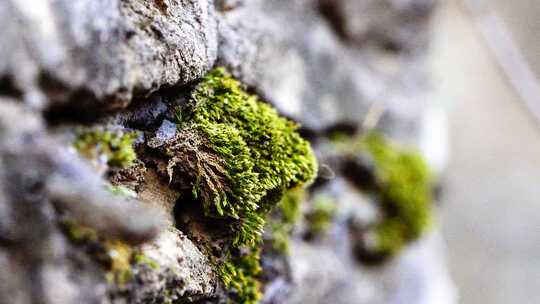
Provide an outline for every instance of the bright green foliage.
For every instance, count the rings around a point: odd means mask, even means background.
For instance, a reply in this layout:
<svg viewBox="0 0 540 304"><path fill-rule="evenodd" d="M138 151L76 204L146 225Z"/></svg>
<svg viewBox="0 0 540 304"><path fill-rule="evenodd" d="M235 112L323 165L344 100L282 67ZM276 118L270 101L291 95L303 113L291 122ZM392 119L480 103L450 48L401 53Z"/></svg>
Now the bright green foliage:
<svg viewBox="0 0 540 304"><path fill-rule="evenodd" d="M86 158L95 160L103 156L106 156L108 166L123 167L129 167L136 158L137 157L133 147L133 143L137 136L137 133L130 133L124 134L120 132L101 131L93 130L89 130L80 133L77 137L73 144L80 154Z"/></svg>
<svg viewBox="0 0 540 304"><path fill-rule="evenodd" d="M328 196L324 194L320 194L314 198L313 203L311 210L306 216L306 220L308 224L308 231L311 236L315 236L320 235L327 231L331 224L336 214L336 203L333 199Z"/></svg>
<svg viewBox="0 0 540 304"><path fill-rule="evenodd" d="M258 244L261 240L262 232L268 214L288 190L309 182L316 176L317 164L309 143L300 137L297 124L278 115L276 110L244 91L240 83L232 78L224 69L218 68L209 73L197 86L190 101L176 112L179 131L174 140L162 149L169 158L167 171L172 182L178 173L191 179L193 196L204 204L206 215L231 220L231 242L236 251L225 253L217 267L219 275L228 289L231 303L254 304L261 298L259 276L260 266ZM295 217L295 206L286 206L283 211L284 217Z"/></svg>
<svg viewBox="0 0 540 304"><path fill-rule="evenodd" d="M208 74L196 88L191 102L179 111L177 116L181 127L181 136L191 140L190 151L196 151L189 156L169 164L169 168L187 166L178 163L183 161L198 162L193 167L198 174L195 178L193 191L196 196L201 198L209 215L236 219L234 245L254 245L259 241L268 211L279 202L282 195L286 190L308 182L314 178L317 167L316 160L308 142L301 138L297 131L298 127L295 123L279 116L276 110L244 91L239 82L230 77L224 69L218 68ZM183 146L180 150L176 147L176 153L190 154ZM184 130L189 130L191 134L186 135Z"/></svg>
<svg viewBox="0 0 540 304"><path fill-rule="evenodd" d="M295 223L301 214L301 204L305 196L305 189L300 187L291 190L286 193L278 204L278 213L275 218L271 218L267 226L271 234L271 238L270 240L274 249L282 253L287 253L289 249L289 239L294 227Z"/></svg>
<svg viewBox="0 0 540 304"><path fill-rule="evenodd" d="M229 303L237 303L248 304L257 303L262 298L262 294L260 290L260 283L257 277L261 274L260 257L260 251L254 248L250 253L223 263L219 268L218 272L224 284L229 287L230 300Z"/></svg>
<svg viewBox="0 0 540 304"><path fill-rule="evenodd" d="M428 226L431 220L431 204L432 200L431 187L432 178L426 163L418 153L405 149L392 143L377 133L370 133L362 139L361 146L365 152L369 153L374 161L376 178L379 185L379 200L385 213L384 219L375 229L377 240L377 251L386 254L395 254L402 248L405 243L417 239Z"/></svg>

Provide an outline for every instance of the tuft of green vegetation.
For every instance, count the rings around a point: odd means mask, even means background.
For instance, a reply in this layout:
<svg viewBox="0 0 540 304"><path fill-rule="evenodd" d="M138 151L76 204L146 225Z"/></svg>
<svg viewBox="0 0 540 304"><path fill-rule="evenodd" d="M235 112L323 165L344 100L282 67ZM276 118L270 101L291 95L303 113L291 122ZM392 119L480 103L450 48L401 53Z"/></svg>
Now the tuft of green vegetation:
<svg viewBox="0 0 540 304"><path fill-rule="evenodd" d="M135 264L143 264L148 266L152 269L159 269L160 265L153 259L142 253L142 252L137 251L132 254L131 259L132 263Z"/></svg>
<svg viewBox="0 0 540 304"><path fill-rule="evenodd" d="M418 238L427 228L431 222L432 184L432 177L427 165L420 154L393 143L386 139L382 135L372 132L363 137L360 144L362 150L370 155L374 162L376 179L378 184L377 192L379 201L384 212L384 218L374 229L376 237L374 250L385 255L393 255L400 251L405 244Z"/></svg>
<svg viewBox="0 0 540 304"><path fill-rule="evenodd" d="M173 175L176 168L193 177L193 194L201 199L208 215L232 219L237 222L232 226L235 231L233 245L238 246L246 245L253 246L260 241L267 213L280 201L282 195L289 189L311 181L316 175L317 165L315 157L308 142L297 133L298 125L291 121L279 116L276 110L244 91L240 83L234 79L221 67L209 73L195 89L191 102L177 112L181 141L169 148L169 175Z"/></svg>
<svg viewBox="0 0 540 304"><path fill-rule="evenodd" d="M228 261L222 263L218 268L218 273L223 282L229 289L229 303L240 303L244 304L258 303L262 298L262 294L260 290L261 284L258 278L262 270L260 264L260 249L252 249L250 253L242 255L234 258L230 257Z"/></svg>
<svg viewBox="0 0 540 304"><path fill-rule="evenodd" d="M273 249L281 253L287 253L289 250L289 240L295 224L301 214L301 204L305 196L305 189L301 187L290 190L285 194L279 203L276 211L277 215L269 220L267 227L270 232L270 239Z"/></svg>
<svg viewBox="0 0 540 304"><path fill-rule="evenodd" d="M336 202L330 197L325 194L319 194L314 198L313 203L311 209L306 216L306 220L308 228L308 235L312 237L318 236L323 234L329 229L336 214Z"/></svg>
<svg viewBox="0 0 540 304"><path fill-rule="evenodd" d="M224 284L228 288L231 302L248 304L257 303L261 296L259 279L260 265L260 251L258 247L262 239L262 233L268 215L273 207L277 206L285 193L291 189L299 187L313 180L317 172L317 162L308 142L299 136L297 124L281 116L269 105L260 101L255 95L248 94L239 82L231 77L222 67L209 72L196 87L189 102L177 110L176 117L179 130L174 139L161 148L168 159L167 173L173 185L176 177L191 180L193 197L202 202L206 216L229 220L231 249L226 251L217 266L219 274ZM288 206L286 201L283 206L283 216L292 222L296 206Z"/></svg>
<svg viewBox="0 0 540 304"><path fill-rule="evenodd" d="M86 158L92 160L96 160L105 157L108 165L110 166L123 168L131 166L137 157L137 156L133 147L134 140L138 137L136 132L129 133L93 130L86 130L79 133L73 144L80 154Z"/></svg>

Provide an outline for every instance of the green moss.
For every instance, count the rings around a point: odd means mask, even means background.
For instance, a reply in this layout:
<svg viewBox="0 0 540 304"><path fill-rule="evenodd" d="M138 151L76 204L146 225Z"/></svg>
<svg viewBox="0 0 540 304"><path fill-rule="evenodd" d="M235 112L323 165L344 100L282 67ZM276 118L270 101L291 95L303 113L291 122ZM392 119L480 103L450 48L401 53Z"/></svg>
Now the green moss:
<svg viewBox="0 0 540 304"><path fill-rule="evenodd" d="M137 133L128 133L104 131L92 130L87 130L79 133L73 144L82 156L89 159L94 160L105 157L108 165L116 167L129 167L137 157L133 147L133 143L137 136Z"/></svg>
<svg viewBox="0 0 540 304"><path fill-rule="evenodd" d="M133 278L133 274L132 269L131 260L133 253L133 248L127 244L121 241L117 240L105 240L103 243L107 256L109 260L109 270L106 277L110 283L114 283L120 286L122 286Z"/></svg>
<svg viewBox="0 0 540 304"><path fill-rule="evenodd" d="M234 79L221 67L209 73L196 87L189 102L176 112L179 131L173 141L161 149L168 158L167 172L173 185L176 177L189 177L192 183L192 195L203 203L206 216L227 219L230 223L230 243L236 250L226 251L217 266L224 285L229 288L232 303L256 303L261 297L258 275L260 271L259 252L258 246L262 238L262 231L269 213L281 200L282 196L290 189L298 187L313 180L316 174L317 164L309 143L300 137L297 124L278 115L276 110L246 92L240 83ZM296 211L285 203L283 213L288 222Z"/></svg>
<svg viewBox="0 0 540 304"><path fill-rule="evenodd" d="M62 223L64 229L66 237L72 242L76 244L81 244L91 242L96 242L98 239L98 235L95 230L82 225L77 224L73 221L66 221Z"/></svg>
<svg viewBox="0 0 540 304"><path fill-rule="evenodd" d="M313 204L311 209L306 216L306 220L308 229L308 234L313 237L323 234L329 229L332 222L336 214L336 202L330 197L325 194L318 194L313 200Z"/></svg>
<svg viewBox="0 0 540 304"><path fill-rule="evenodd" d="M137 264L143 264L148 266L153 269L159 269L160 265L154 260L144 254L140 252L134 252L131 258L132 259L132 263Z"/></svg>
<svg viewBox="0 0 540 304"><path fill-rule="evenodd" d="M330 145L332 151L334 151L340 154L345 154L354 152L355 140L356 137L351 135L344 132L337 131L333 131L327 135L328 141Z"/></svg>
<svg viewBox="0 0 540 304"><path fill-rule="evenodd" d="M370 155L374 162L376 179L378 184L377 194L385 215L381 223L375 228L376 242L375 250L384 254L392 255L400 251L405 244L418 238L427 228L431 221L431 206L432 198L431 189L432 177L426 164L420 154L386 140L381 134L371 133L362 138L361 149Z"/></svg>
<svg viewBox="0 0 540 304"><path fill-rule="evenodd" d="M90 256L98 262L104 265L106 270L105 277L109 283L121 286L128 282L133 276L131 261L135 250L127 244L119 240L108 239L101 236L93 229L72 221L65 220L61 225L68 240L77 246L81 246L89 250Z"/></svg>
<svg viewBox="0 0 540 304"><path fill-rule="evenodd" d="M295 224L301 214L301 204L305 196L305 189L300 187L291 190L286 193L278 204L276 215L270 219L267 227L270 231L270 239L273 249L281 253L287 253L289 250L289 240Z"/></svg>
<svg viewBox="0 0 540 304"><path fill-rule="evenodd" d="M123 197L133 198L137 198L137 193L134 191L130 189L125 186L121 185L112 185L108 184L107 187L107 188L112 194Z"/></svg>
<svg viewBox="0 0 540 304"><path fill-rule="evenodd" d="M315 158L308 143L297 134L298 125L278 115L276 110L244 91L240 83L232 78L223 69L219 68L209 73L196 88L190 103L177 112L184 143L172 150L171 156L177 156L169 165L171 172L177 167L188 174L193 174L193 193L203 201L208 215L233 219L237 222L232 226L235 231L234 246L248 245L252 246L260 241L266 215L271 208L277 204L286 190L311 181L315 176L317 167ZM193 164L189 167L185 164L178 164L186 161ZM186 147L186 138L191 146Z"/></svg>
<svg viewBox="0 0 540 304"><path fill-rule="evenodd" d="M258 278L261 272L260 259L260 250L254 249L249 253L236 258L232 258L219 266L218 272L223 282L229 289L229 303L240 303L245 304L256 303L262 299L262 294L260 290L261 284Z"/></svg>

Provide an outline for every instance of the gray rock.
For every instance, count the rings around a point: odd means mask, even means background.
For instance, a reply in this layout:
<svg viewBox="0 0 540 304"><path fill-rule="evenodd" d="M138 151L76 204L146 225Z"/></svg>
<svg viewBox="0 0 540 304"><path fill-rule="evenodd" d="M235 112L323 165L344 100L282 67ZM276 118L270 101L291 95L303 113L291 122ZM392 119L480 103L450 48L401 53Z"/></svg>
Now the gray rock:
<svg viewBox="0 0 540 304"><path fill-rule="evenodd" d="M443 252L444 248L439 234L435 232L420 241L407 250L395 260L381 268L367 268L351 262L350 258L335 251L332 246L321 244L307 244L303 242L294 242L292 246L290 263L292 268L294 288L285 303L289 304L304 303L322 303L397 304L451 304L456 303L456 289L450 278Z"/></svg>
<svg viewBox="0 0 540 304"><path fill-rule="evenodd" d="M318 0L322 14L328 18L334 29L345 41L357 46L372 45L394 51L404 50L408 51L425 52L427 46L429 29L428 23L437 0L368 0L364 1L350 0Z"/></svg>
<svg viewBox="0 0 540 304"><path fill-rule="evenodd" d="M0 77L8 86L23 92L28 101L33 92L42 91L49 100L55 103L74 103L78 106L98 105L109 108L123 106L135 95L147 94L161 87L187 83L201 76L213 65L217 50L217 37L213 3L206 0L172 0L154 1L132 0L66 0L56 1L36 0L31 5L21 0L8 0L0 3L0 45L4 46L0 52Z"/></svg>
<svg viewBox="0 0 540 304"><path fill-rule="evenodd" d="M218 281L209 261L188 238L174 227L164 231L153 241L142 246L141 252L160 266L156 269L140 268L136 271L136 279L134 285L129 288L130 303L154 303L160 300L171 301L180 300L193 302L210 298L216 292Z"/></svg>
<svg viewBox="0 0 540 304"><path fill-rule="evenodd" d="M165 119L162 123L161 125L156 132L154 138L152 138L148 141L148 145L153 148L155 148L159 147L163 145L174 137L176 133L178 128L177 124Z"/></svg>
<svg viewBox="0 0 540 304"><path fill-rule="evenodd" d="M83 249L72 246L59 227L61 214L68 214L77 222L94 229L102 235L134 244L150 240L159 233L164 224L160 213L135 201L128 201L111 195L105 188L101 177L66 147L43 132L43 124L35 112L28 111L22 103L0 98L0 204L0 280L0 303L105 303L107 287L104 275L104 268L85 254Z"/></svg>
<svg viewBox="0 0 540 304"><path fill-rule="evenodd" d="M426 104L425 92L430 89L426 78L422 55L409 56L391 55L379 49L367 48L351 48L349 44L338 38L334 30L316 8L314 1L305 0L281 1L250 1L235 9L220 13L219 36L220 43L218 64L228 67L235 76L254 89L264 99L272 103L284 114L299 122L306 128L317 131L340 125L360 126L374 103L382 103L385 111L381 125L388 134L397 131L417 137L417 123L420 111ZM377 1L343 1L343 6L350 2L373 6L386 12L384 8L378 8ZM362 11L350 18L365 20L379 20ZM389 8L392 15L387 18L394 21L396 12ZM423 23L417 26L427 32L427 24ZM391 25L398 30L402 29L402 24ZM336 2L340 9L345 9ZM415 34L419 29L412 29Z"/></svg>
<svg viewBox="0 0 540 304"><path fill-rule="evenodd" d="M362 58L345 48L316 10L305 1L251 1L229 12L224 12L219 23L220 46L218 60L218 64L227 66L235 76L256 90L262 98L271 102L283 113L302 123L306 127L317 131L338 123L358 124L366 113L369 105L369 96L377 94L380 80L376 80L377 75L370 72Z"/></svg>

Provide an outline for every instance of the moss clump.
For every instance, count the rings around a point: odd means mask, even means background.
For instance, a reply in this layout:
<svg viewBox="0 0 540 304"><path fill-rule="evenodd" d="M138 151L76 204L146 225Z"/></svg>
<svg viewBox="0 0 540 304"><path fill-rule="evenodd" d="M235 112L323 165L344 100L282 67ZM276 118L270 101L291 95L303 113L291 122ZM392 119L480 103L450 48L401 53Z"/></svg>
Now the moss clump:
<svg viewBox="0 0 540 304"><path fill-rule="evenodd" d="M106 162L109 166L125 168L130 166L137 157L133 147L133 143L137 136L136 132L130 133L90 130L86 130L78 134L73 144L81 155L88 159L97 160L102 157L106 157Z"/></svg>
<svg viewBox="0 0 540 304"><path fill-rule="evenodd" d="M174 139L161 148L168 159L167 173L173 186L179 179L179 185L185 184L186 176L191 183L191 191L194 197L202 202L206 216L224 219L230 222L230 250L225 250L219 260L217 268L225 286L229 288L231 301L235 303L256 303L261 297L258 275L260 268L258 245L262 238L262 231L270 210L279 203L284 193L311 181L316 176L317 164L309 143L300 137L297 124L278 115L276 110L246 92L240 83L234 79L221 67L209 73L196 87L189 102L177 110L177 122L179 129Z"/></svg>
<svg viewBox="0 0 540 304"><path fill-rule="evenodd" d="M336 202L330 197L324 194L320 194L314 198L313 203L311 209L306 216L307 228L307 232L309 237L315 237L323 234L329 229L332 222L336 214Z"/></svg>
<svg viewBox="0 0 540 304"><path fill-rule="evenodd" d="M400 251L405 244L418 238L426 229L431 221L431 209L432 195L431 188L432 177L426 164L421 155L392 143L379 134L371 133L361 139L361 149L370 155L374 163L377 186L377 198L381 205L384 212L384 218L374 229L375 241L374 250L384 255L392 255Z"/></svg>
<svg viewBox="0 0 540 304"><path fill-rule="evenodd" d="M152 269L159 269L160 265L154 260L144 254L140 252L134 252L131 258L131 260L133 264L146 265Z"/></svg>
<svg viewBox="0 0 540 304"><path fill-rule="evenodd" d="M297 134L298 125L278 115L275 109L258 100L256 96L246 93L239 82L230 77L224 69L218 68L208 74L196 88L189 104L178 111L179 123L184 141L172 149L174 157L168 164L171 174L177 168L187 174L193 175L193 193L202 200L208 215L229 218L237 221L234 226L235 234L233 242L235 246L248 245L252 246L260 240L267 213L280 199L287 190L312 180L316 174L317 164L309 144Z"/></svg>
<svg viewBox="0 0 540 304"><path fill-rule="evenodd" d="M104 266L106 271L105 278L110 284L114 284L121 287L134 278L133 268L136 265L146 265L153 269L159 269L159 264L155 261L142 253L140 250L125 243L119 240L109 239L99 235L95 230L71 221L66 220L60 224L63 229L68 240L77 246L80 246L88 251L89 255L97 262Z"/></svg>
<svg viewBox="0 0 540 304"><path fill-rule="evenodd" d="M256 303L262 299L262 294L260 290L261 284L258 278L262 270L260 264L260 249L252 249L251 252L229 260L221 264L218 268L218 273L222 280L225 286L229 287L229 303L243 303L247 304Z"/></svg>
<svg viewBox="0 0 540 304"><path fill-rule="evenodd" d="M296 188L289 191L285 194L279 203L275 215L271 217L266 228L270 231L269 239L271 242L273 249L281 253L287 253L289 250L289 240L295 224L301 214L301 204L305 197L305 189L300 187L301 188Z"/></svg>

